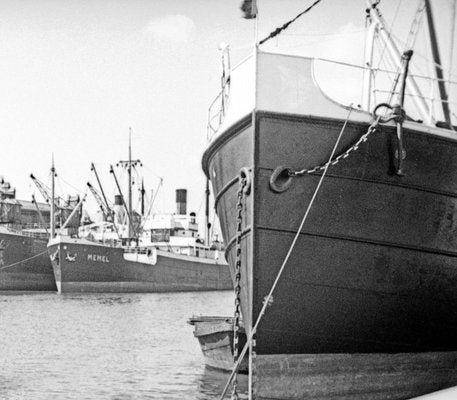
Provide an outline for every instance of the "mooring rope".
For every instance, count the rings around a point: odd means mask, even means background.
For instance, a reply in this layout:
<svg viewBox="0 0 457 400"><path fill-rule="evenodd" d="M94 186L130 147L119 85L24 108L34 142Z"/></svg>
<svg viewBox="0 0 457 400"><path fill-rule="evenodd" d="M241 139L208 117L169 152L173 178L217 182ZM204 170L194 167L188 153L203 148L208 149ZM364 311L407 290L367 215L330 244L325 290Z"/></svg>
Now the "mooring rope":
<svg viewBox="0 0 457 400"><path fill-rule="evenodd" d="M10 268L17 265L28 261L38 257L48 252L46 250L42 252L33 256L17 262L12 264L10 264L6 266L2 266L0 269L0 271L5 269Z"/></svg>
<svg viewBox="0 0 457 400"><path fill-rule="evenodd" d="M273 31L265 38L260 41L259 44L260 45L264 43L270 39L273 38L286 29L294 22L303 15L310 11L313 7L317 5L321 0L316 0L314 3L305 10L297 15L296 17L282 25L282 26L277 28Z"/></svg>
<svg viewBox="0 0 457 400"><path fill-rule="evenodd" d="M322 184L335 153L341 138L349 120L349 118L353 110L352 103L348 114L334 146L328 162L326 164L317 186L302 219L299 227L291 244L269 293L264 299L262 308L259 313L257 320L251 331L244 347L238 358L237 362L233 368L231 374L220 398L220 400L224 399L226 394L235 374L236 374L243 359L252 341L254 335L267 307L271 304L272 295L277 285L294 247L299 237L305 223L308 217L309 213Z"/></svg>

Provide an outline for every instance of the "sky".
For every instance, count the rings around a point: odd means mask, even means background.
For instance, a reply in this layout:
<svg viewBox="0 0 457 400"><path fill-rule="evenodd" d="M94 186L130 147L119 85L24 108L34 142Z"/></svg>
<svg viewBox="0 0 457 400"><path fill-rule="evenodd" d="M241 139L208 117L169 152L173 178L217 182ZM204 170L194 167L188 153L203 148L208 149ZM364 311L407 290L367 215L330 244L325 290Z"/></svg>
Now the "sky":
<svg viewBox="0 0 457 400"><path fill-rule="evenodd" d="M143 175L147 192L157 189L161 178L163 183L154 206L155 211L171 212L175 210L175 188L188 188L188 209L203 215L205 178L201 168L201 157L206 145L207 109L220 90L220 43L229 43L232 66L252 52L256 37L261 38L311 5L311 0L260 0L258 21L242 19L238 0L0 0L0 123L1 141L0 174L17 189L17 198L29 200L32 193L39 194L29 177L31 172L49 186L51 160L53 155L58 176L57 188L63 195L86 191L85 182L96 183L90 168L91 161L95 164L107 194L112 199L115 193L114 182L109 173L109 165L127 159L129 131L131 127L133 158L142 160L143 166L139 171ZM361 63L362 59L366 4L364 0L322 0L322 2L278 38L270 41L264 48L273 50L281 45L286 51ZM385 19L403 21L405 4L417 3L411 0L403 1L383 0ZM450 21L442 6L448 7L452 0L434 0L441 20L440 28L449 31ZM95 204L89 194L88 207L95 210ZM400 29L409 29L409 22Z"/></svg>

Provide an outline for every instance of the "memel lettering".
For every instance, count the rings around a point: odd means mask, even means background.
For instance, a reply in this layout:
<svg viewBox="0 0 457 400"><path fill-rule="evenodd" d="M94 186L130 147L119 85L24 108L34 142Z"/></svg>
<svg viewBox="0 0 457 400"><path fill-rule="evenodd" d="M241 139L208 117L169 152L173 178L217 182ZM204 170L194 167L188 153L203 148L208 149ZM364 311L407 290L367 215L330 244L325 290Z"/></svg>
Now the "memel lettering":
<svg viewBox="0 0 457 400"><path fill-rule="evenodd" d="M92 261L108 263L109 261L108 257L104 255L88 254L88 261Z"/></svg>

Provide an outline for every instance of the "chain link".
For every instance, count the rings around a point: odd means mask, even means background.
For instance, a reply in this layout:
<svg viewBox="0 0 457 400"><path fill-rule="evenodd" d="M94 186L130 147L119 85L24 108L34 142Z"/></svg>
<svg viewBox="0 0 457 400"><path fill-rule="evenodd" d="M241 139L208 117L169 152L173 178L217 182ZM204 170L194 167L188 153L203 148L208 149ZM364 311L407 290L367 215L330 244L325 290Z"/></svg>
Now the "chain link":
<svg viewBox="0 0 457 400"><path fill-rule="evenodd" d="M258 385L257 384L257 374L256 359L257 355L256 350L256 338L255 333L252 338L251 345L251 352L252 362L250 366L251 368L250 374L251 372L252 389L253 393L252 394L253 398L256 399L258 390L257 389Z"/></svg>
<svg viewBox="0 0 457 400"><path fill-rule="evenodd" d="M349 156L351 152L355 151L359 148L360 144L364 143L368 139L369 135L376 131L379 124L379 116L369 127L366 133L360 137L358 141L346 151L325 164L308 169L303 169L298 171L294 171L290 168L288 172L289 176L301 176L305 174L309 174L314 173L318 171L323 170L329 165L334 165L341 161Z"/></svg>
<svg viewBox="0 0 457 400"><path fill-rule="evenodd" d="M237 201L236 240L236 251L235 274L235 307L233 329L234 329L233 340L233 354L234 364L237 363L239 355L239 341L240 319L240 307L241 299L240 301L241 285L241 247L242 225L243 200L244 190L247 184L247 178L240 176L239 181L239 186L237 194ZM232 393L231 400L239 400L237 390L237 372L236 372L233 379Z"/></svg>

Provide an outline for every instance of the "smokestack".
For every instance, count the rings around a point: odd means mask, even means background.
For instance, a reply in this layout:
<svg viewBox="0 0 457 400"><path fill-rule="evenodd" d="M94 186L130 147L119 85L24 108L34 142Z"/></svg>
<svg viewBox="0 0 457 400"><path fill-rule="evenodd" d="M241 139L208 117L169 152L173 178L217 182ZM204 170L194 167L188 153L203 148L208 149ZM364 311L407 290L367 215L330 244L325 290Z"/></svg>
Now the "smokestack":
<svg viewBox="0 0 457 400"><path fill-rule="evenodd" d="M187 190L185 189L177 189L176 192L176 196L177 214L180 215L186 215L187 213L186 206L187 208Z"/></svg>
<svg viewBox="0 0 457 400"><path fill-rule="evenodd" d="M115 214L116 222L121 224L124 223L125 214L125 210L123 204L122 197L119 195L115 195L114 198L114 205L113 209Z"/></svg>

